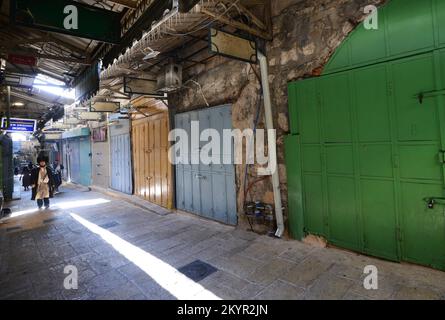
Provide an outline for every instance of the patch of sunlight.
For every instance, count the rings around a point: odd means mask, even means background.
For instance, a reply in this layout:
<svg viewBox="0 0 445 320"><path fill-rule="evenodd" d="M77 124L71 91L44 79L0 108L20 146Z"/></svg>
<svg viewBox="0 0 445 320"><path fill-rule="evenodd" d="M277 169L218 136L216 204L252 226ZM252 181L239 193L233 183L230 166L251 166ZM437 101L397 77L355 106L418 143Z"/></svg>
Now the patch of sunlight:
<svg viewBox="0 0 445 320"><path fill-rule="evenodd" d="M35 208L32 209L24 210L12 213L12 214L4 218L7 218L5 219L12 218L24 215L33 213L39 211L39 209Z"/></svg>
<svg viewBox="0 0 445 320"><path fill-rule="evenodd" d="M108 243L116 250L126 258L132 262L142 270L162 287L179 300L222 300L220 298L199 284L189 278L170 265L149 253L126 241L114 234L92 223L71 212L72 217L88 229L99 236Z"/></svg>
<svg viewBox="0 0 445 320"><path fill-rule="evenodd" d="M108 203L111 201L102 198L98 198L96 199L84 200L70 201L57 203L53 208L68 209L97 205L102 204Z"/></svg>
<svg viewBox="0 0 445 320"><path fill-rule="evenodd" d="M33 85L33 87L35 87L42 90L55 95L58 96L66 98L74 99L75 97L75 90L73 89L68 89L64 87L64 83L58 80L39 74L35 79ZM61 86L59 87L56 86Z"/></svg>
<svg viewBox="0 0 445 320"><path fill-rule="evenodd" d="M11 133L11 137L14 142L22 142L27 141L27 137L26 134L21 133L17 132L13 132L15 133Z"/></svg>
<svg viewBox="0 0 445 320"><path fill-rule="evenodd" d="M53 209L71 209L75 208L91 206L108 203L110 202L110 200L102 199L103 198L100 198L96 199L86 200L70 201L57 203L50 208ZM31 209L15 212L14 212L10 215L5 218L7 219L14 218L20 216L29 214L34 213L39 211L39 209L35 208L36 209Z"/></svg>

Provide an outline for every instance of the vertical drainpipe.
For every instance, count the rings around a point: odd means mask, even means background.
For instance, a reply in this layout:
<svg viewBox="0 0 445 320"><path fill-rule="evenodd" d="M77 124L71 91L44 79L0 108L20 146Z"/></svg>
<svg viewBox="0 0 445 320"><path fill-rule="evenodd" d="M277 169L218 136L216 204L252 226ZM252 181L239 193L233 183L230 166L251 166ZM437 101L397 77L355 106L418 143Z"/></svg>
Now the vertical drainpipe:
<svg viewBox="0 0 445 320"><path fill-rule="evenodd" d="M11 111L11 91L10 86L8 86L6 87L7 101L6 100L7 108L6 116L7 120L6 123L6 127L7 129L10 125Z"/></svg>
<svg viewBox="0 0 445 320"><path fill-rule="evenodd" d="M284 223L280 184L276 148L276 134L274 130L272 107L269 82L268 64L266 56L260 51L258 51L258 55L261 71L261 78L263 89L265 112L266 127L268 132L272 131L275 133L271 136L268 135L269 162L273 160L276 165L276 169L272 173L271 171L275 206L275 213L277 224L277 228L275 236L281 238L284 233Z"/></svg>

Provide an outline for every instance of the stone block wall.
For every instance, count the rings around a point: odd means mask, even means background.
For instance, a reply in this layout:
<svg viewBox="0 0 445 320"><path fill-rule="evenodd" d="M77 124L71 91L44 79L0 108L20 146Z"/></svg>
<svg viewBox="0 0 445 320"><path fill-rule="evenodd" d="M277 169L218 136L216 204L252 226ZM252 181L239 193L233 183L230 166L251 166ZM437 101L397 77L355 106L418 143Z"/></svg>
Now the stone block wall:
<svg viewBox="0 0 445 320"><path fill-rule="evenodd" d="M284 138L289 132L287 84L291 81L320 75L324 66L337 48L348 35L365 17L364 8L368 5L382 5L386 0L272 0L272 10L273 40L266 44L267 55L269 62L270 81L275 127L277 131L277 152L283 202L287 216L287 181L284 157ZM233 127L242 130L254 127L260 96L260 84L256 74L260 73L256 66L222 57L217 57L210 60L204 65L199 65L188 70L184 75L186 80L191 79L182 90L171 96L169 103L179 112L231 103L233 106ZM246 199L273 204L273 196L271 179L264 179L252 185ZM237 180L239 225L242 229L248 225L243 215L244 191L245 165L237 165L236 170ZM249 183L258 180L255 168L250 168L249 173ZM264 128L264 113L262 111L258 128ZM261 111L265 110L261 104Z"/></svg>

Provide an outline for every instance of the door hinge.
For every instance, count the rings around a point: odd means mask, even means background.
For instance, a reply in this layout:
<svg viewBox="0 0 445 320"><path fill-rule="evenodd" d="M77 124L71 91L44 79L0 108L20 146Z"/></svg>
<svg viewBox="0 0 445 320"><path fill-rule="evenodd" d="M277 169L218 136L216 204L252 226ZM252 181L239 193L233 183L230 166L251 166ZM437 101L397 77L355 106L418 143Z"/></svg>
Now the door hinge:
<svg viewBox="0 0 445 320"><path fill-rule="evenodd" d="M322 104L322 97L320 92L317 92L316 95L317 103L320 107Z"/></svg>
<svg viewBox="0 0 445 320"><path fill-rule="evenodd" d="M393 162L393 168L395 168L396 169L400 167L400 164L399 155L394 155L392 156Z"/></svg>
<svg viewBox="0 0 445 320"><path fill-rule="evenodd" d="M403 240L401 231L400 227L396 227L396 237L400 243L402 240Z"/></svg>
<svg viewBox="0 0 445 320"><path fill-rule="evenodd" d="M392 82L388 82L388 96L392 96L393 94L393 86Z"/></svg>
<svg viewBox="0 0 445 320"><path fill-rule="evenodd" d="M445 150L440 150L439 153L439 163L441 164L445 164Z"/></svg>

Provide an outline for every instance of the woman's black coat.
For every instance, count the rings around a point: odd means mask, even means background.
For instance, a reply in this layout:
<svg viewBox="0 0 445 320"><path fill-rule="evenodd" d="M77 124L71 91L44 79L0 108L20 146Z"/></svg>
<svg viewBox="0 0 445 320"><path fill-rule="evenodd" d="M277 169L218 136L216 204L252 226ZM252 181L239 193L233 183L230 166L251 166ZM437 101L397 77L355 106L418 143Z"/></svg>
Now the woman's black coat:
<svg viewBox="0 0 445 320"><path fill-rule="evenodd" d="M35 200L37 194L37 190L39 175L40 167L36 167L38 168L33 168L31 172L31 185L35 185L32 189L32 196L31 200ZM46 168L49 180L48 184L49 188L49 193L51 199L52 197L53 199L55 182L53 173L50 167L48 165Z"/></svg>
<svg viewBox="0 0 445 320"><path fill-rule="evenodd" d="M24 167L22 171L22 186L26 188L30 186L31 184L31 174L30 170L26 167Z"/></svg>

